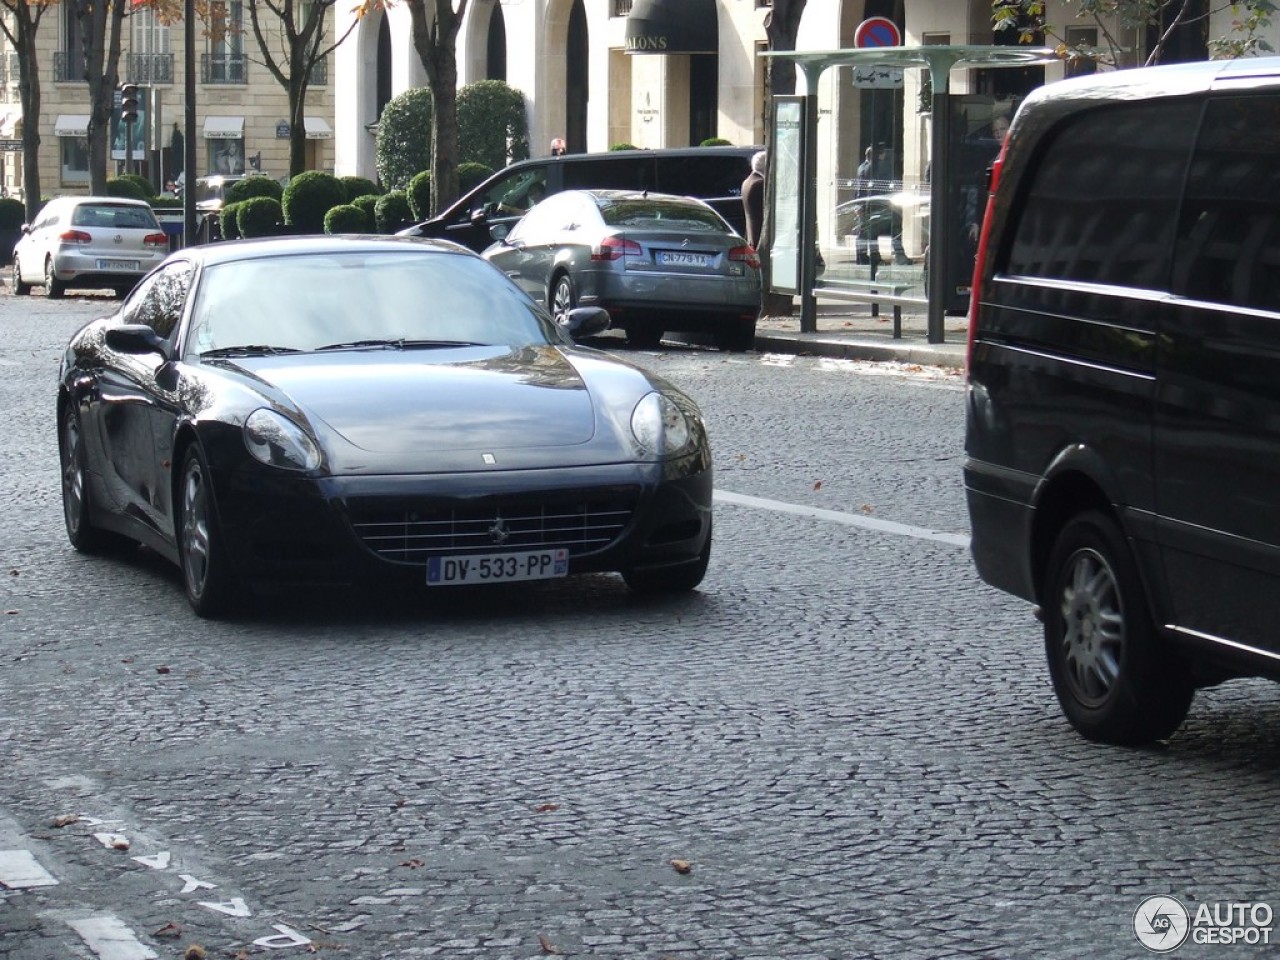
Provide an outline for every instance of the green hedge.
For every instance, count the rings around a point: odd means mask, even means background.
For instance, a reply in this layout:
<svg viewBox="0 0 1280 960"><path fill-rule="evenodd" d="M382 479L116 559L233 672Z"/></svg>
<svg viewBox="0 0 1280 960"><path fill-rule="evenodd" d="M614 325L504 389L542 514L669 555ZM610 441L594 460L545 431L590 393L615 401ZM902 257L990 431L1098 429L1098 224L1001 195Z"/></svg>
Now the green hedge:
<svg viewBox="0 0 1280 960"><path fill-rule="evenodd" d="M373 226L364 210L352 204L342 204L332 208L326 213L324 221L324 233L329 234L364 234L373 232Z"/></svg>
<svg viewBox="0 0 1280 960"><path fill-rule="evenodd" d="M430 90L423 87L406 90L388 102L379 118L376 145L376 167L379 179L389 189L405 189L416 172L431 167L431 136L433 109Z"/></svg>
<svg viewBox="0 0 1280 960"><path fill-rule="evenodd" d="M292 178L284 189L281 203L284 216L284 223L292 227L296 233L324 233L324 217L331 208L347 202L347 189L337 177L327 172L313 170L303 172Z"/></svg>
<svg viewBox="0 0 1280 960"><path fill-rule="evenodd" d="M155 195L154 190L147 179L131 173L117 177L109 178L106 183L106 196L142 200L149 200Z"/></svg>
<svg viewBox="0 0 1280 960"><path fill-rule="evenodd" d="M464 86L457 95L458 143L460 166L468 162L480 163L493 170L500 169L512 162L529 158L530 153L525 99L520 91L501 80L485 79Z"/></svg>
<svg viewBox="0 0 1280 960"><path fill-rule="evenodd" d="M270 197L280 202L283 192L283 188L277 180L268 176L249 176L234 182L227 188L225 200L229 202L240 202L256 197Z"/></svg>
<svg viewBox="0 0 1280 960"><path fill-rule="evenodd" d="M352 175L339 177L347 192L348 203L354 201L357 197L369 195L375 196L380 195L381 191L377 184L368 178Z"/></svg>
<svg viewBox="0 0 1280 960"><path fill-rule="evenodd" d="M219 213L219 224L221 236L225 240L231 240L240 238L238 218L240 203L224 203Z"/></svg>
<svg viewBox="0 0 1280 960"><path fill-rule="evenodd" d="M278 232L283 220L282 205L276 197L264 196L251 197L238 203L238 212L236 220L241 237L250 238L272 236Z"/></svg>
<svg viewBox="0 0 1280 960"><path fill-rule="evenodd" d="M481 183L495 173L494 169L482 163L470 162L465 162L458 165L459 194L465 193Z"/></svg>
<svg viewBox="0 0 1280 960"><path fill-rule="evenodd" d="M407 196L412 216L417 220L426 220L430 215L431 179L431 170L423 170L413 176L407 187Z"/></svg>
<svg viewBox="0 0 1280 960"><path fill-rule="evenodd" d="M391 190L378 199L375 208L376 227L379 233L392 234L413 222L413 217L406 192L402 190Z"/></svg>
<svg viewBox="0 0 1280 960"><path fill-rule="evenodd" d="M22 201L12 197L2 197L0 201L0 230L11 230L18 229L26 222L25 207Z"/></svg>

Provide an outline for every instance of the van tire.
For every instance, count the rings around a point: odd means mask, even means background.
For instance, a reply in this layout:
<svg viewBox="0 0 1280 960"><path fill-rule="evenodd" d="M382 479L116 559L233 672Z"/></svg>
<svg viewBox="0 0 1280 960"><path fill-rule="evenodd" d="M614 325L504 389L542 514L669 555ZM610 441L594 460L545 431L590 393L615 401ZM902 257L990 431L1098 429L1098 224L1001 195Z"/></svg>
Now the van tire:
<svg viewBox="0 0 1280 960"><path fill-rule="evenodd" d="M1190 707L1195 688L1187 666L1171 646L1161 643L1153 624L1143 588L1130 548L1114 519L1098 510L1080 513L1062 528L1050 553L1042 589L1045 645L1051 679L1065 716L1082 735L1093 741L1134 746L1168 737L1182 724Z"/></svg>

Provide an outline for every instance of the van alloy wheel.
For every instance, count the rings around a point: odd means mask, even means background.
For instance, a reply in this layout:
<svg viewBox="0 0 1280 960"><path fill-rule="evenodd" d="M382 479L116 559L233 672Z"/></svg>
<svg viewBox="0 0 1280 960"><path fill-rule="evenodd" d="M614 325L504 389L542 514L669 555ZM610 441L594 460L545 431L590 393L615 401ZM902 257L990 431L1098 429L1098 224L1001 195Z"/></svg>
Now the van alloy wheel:
<svg viewBox="0 0 1280 960"><path fill-rule="evenodd" d="M1137 568L1125 538L1114 520L1099 511L1086 511L1066 524L1057 538L1048 561L1043 589L1045 646L1051 675L1061 707L1072 724L1089 739L1118 744L1135 745L1170 736L1184 720L1195 692L1189 670L1176 649L1163 642L1153 624Z"/></svg>

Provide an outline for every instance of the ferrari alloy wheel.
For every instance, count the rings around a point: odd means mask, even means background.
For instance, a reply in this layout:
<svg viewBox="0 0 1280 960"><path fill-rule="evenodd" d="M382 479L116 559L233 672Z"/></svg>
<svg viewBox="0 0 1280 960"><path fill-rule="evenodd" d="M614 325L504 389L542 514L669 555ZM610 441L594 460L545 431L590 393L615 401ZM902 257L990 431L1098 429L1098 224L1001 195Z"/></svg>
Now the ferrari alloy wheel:
<svg viewBox="0 0 1280 960"><path fill-rule="evenodd" d="M220 539L214 496L207 466L198 446L193 445L186 451L181 475L178 544L186 594L191 607L200 617L215 617L229 610L231 597L230 573Z"/></svg>
<svg viewBox="0 0 1280 960"><path fill-rule="evenodd" d="M47 294L51 298L61 298L65 292L65 284L57 279L55 275L52 258L46 258L45 267L45 271L44 284Z"/></svg>
<svg viewBox="0 0 1280 960"><path fill-rule="evenodd" d="M1051 677L1064 714L1080 733L1091 740L1124 745L1137 745L1168 737L1185 719L1195 690L1188 670L1174 649L1162 644L1153 625L1135 563L1121 531L1108 515L1090 510L1071 520L1061 531L1049 556L1043 592L1045 645Z"/></svg>
<svg viewBox="0 0 1280 960"><path fill-rule="evenodd" d="M30 282L25 282L22 276L19 260L15 255L13 260L12 269L12 274L13 288L15 295L25 296L30 293L32 286Z"/></svg>
<svg viewBox="0 0 1280 960"><path fill-rule="evenodd" d="M61 483L65 525L69 542L78 551L86 553L98 552L105 545L106 536L91 524L89 496L84 458L84 446L79 415L73 403L67 402L62 413L60 445Z"/></svg>
<svg viewBox="0 0 1280 960"><path fill-rule="evenodd" d="M558 276L554 282L551 300L551 312L553 316L559 316L577 307L576 293L572 279L568 274L563 273Z"/></svg>
<svg viewBox="0 0 1280 960"><path fill-rule="evenodd" d="M623 572L624 581L634 592L642 594L670 594L685 593L696 589L704 579L711 555L712 531L708 529L706 542L696 561L685 565L644 570L631 570Z"/></svg>

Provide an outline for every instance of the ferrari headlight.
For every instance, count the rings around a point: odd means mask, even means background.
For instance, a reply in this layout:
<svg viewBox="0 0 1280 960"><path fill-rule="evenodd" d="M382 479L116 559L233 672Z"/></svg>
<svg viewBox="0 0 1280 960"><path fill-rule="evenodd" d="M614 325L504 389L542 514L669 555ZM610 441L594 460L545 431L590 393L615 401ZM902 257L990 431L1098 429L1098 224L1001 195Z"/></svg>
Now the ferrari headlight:
<svg viewBox="0 0 1280 960"><path fill-rule="evenodd" d="M632 433L644 451L662 456L670 456L685 452L692 442L692 430L685 413L676 402L664 394L652 392L642 398L633 411L631 425Z"/></svg>
<svg viewBox="0 0 1280 960"><path fill-rule="evenodd" d="M283 469L304 471L315 469L321 462L319 450L315 442L299 425L275 411L265 408L259 408L249 415L244 424L244 436L247 449L258 460L266 465Z"/></svg>

